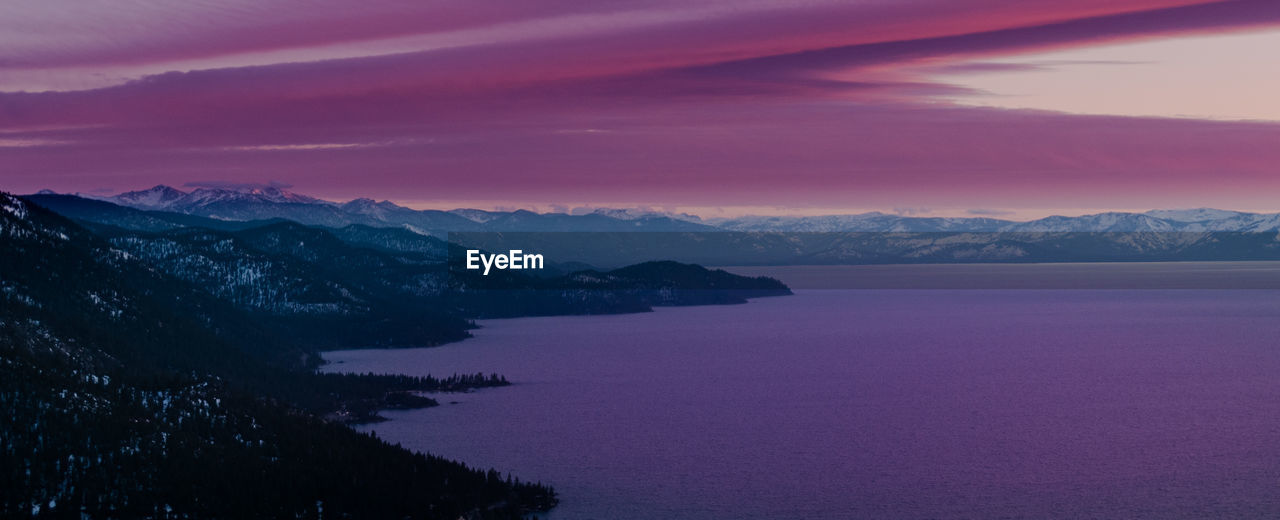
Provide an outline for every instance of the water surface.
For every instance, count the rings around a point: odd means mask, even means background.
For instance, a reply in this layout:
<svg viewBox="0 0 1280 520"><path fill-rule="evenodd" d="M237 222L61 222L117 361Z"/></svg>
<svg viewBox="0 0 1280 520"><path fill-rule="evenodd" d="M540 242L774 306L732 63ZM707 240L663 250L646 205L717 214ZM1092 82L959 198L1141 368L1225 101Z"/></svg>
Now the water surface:
<svg viewBox="0 0 1280 520"><path fill-rule="evenodd" d="M1280 503L1280 292L1239 290L811 290L741 305L661 309L651 314L487 320L472 340L430 349L328 352L331 370L437 374L496 370L516 385L441 398L458 403L424 410L383 413L393 420L363 427L394 443L553 484L563 497L553 519L1000 518L1118 518L1277 517Z"/></svg>

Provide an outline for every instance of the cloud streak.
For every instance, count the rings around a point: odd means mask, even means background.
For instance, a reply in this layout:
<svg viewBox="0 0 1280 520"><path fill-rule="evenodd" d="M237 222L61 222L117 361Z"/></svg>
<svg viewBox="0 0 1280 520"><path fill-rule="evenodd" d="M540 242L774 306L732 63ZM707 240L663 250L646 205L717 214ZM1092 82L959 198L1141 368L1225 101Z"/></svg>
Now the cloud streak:
<svg viewBox="0 0 1280 520"><path fill-rule="evenodd" d="M481 2L395 2L376 0L354 14L345 2L284 2L195 5L137 3L124 12L100 5L72 14L66 8L14 5L0 15L0 94L0 153L7 190L76 189L106 184L127 188L214 178L239 183L274 178L329 197L498 199L537 202L617 200L620 192L649 204L878 205L888 207L1006 206L1009 198L1097 207L1147 197L1155 205L1196 195L1241 201L1271 186L1277 125L1089 116L946 106L937 97L976 93L945 82L945 74L1033 69L1062 63L1003 64L983 60L1038 50L1254 28L1280 23L1280 3L1257 1L1006 1L812 2L783 5L766 2L538 2L509 7ZM46 73L61 91L13 92L3 77L39 78ZM131 81L74 89L104 71Z"/></svg>

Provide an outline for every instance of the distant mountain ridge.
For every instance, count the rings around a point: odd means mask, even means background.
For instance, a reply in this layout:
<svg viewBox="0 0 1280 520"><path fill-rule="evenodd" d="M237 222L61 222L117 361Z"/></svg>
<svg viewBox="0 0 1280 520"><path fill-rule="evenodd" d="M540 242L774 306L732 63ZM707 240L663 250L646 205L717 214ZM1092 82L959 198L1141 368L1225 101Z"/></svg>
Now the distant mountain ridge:
<svg viewBox="0 0 1280 520"><path fill-rule="evenodd" d="M160 184L149 189L122 193L111 197L89 197L140 210L163 211L230 221L286 219L306 224L339 228L354 224L375 227L396 227L422 234L442 235L448 232L499 231L720 231L829 232L1258 232L1280 231L1280 213L1255 213L1207 208L1181 209L1157 209L1141 213L1113 212L1076 216L1052 216L1030 221L1016 221L985 217L947 217L903 216L878 212L815 216L746 216L731 218L703 219L695 215L658 211L645 208L580 208L568 213L539 213L527 210L497 211L464 208L451 210L417 210L386 201L360 198L345 202L334 202L295 193L277 187L229 188L198 188L188 192Z"/></svg>
<svg viewBox="0 0 1280 520"><path fill-rule="evenodd" d="M741 231L812 232L1199 232L1215 231L1236 232L1257 232L1280 231L1280 214L1251 213L1207 208L1180 210L1153 210L1141 213L1111 212L1071 217L1065 216L1052 216L1025 222L979 217L921 217L901 216L875 212L861 214L795 217L781 216L748 216L729 219L715 219L707 222L723 230Z"/></svg>
<svg viewBox="0 0 1280 520"><path fill-rule="evenodd" d="M95 232L111 237L133 232L164 233L193 227L233 234L292 221L322 229L343 243L428 263L444 262L450 249L461 247L495 251L518 249L537 252L551 259L545 274L552 275L593 268L615 268L646 261L672 260L703 265L838 265L930 263L1125 262L1280 260L1280 215L1208 209L1154 210L1142 213L1111 212L1074 217L1056 216L1024 222L979 217L967 218L915 217L876 213L806 217L745 217L696 223L657 217L646 220L622 220L593 209L590 214L540 213L523 210L506 212L475 210L421 211L367 199L336 203L274 191L246 191L237 195L201 196L200 200L250 200L244 217L257 220L229 220L167 210L146 210L70 195L36 194L27 199L79 222ZM162 186L120 198L124 201L168 200L167 207L176 209L182 202ZM323 303L360 310L349 302L322 298ZM426 221L442 215L451 220L436 227ZM420 286L439 285L424 277Z"/></svg>
<svg viewBox="0 0 1280 520"><path fill-rule="evenodd" d="M149 212L149 219L175 220L176 216L165 216L157 212L203 217L225 222L258 221L285 219L311 225L341 228L353 225L380 228L397 228L421 235L443 236L449 232L502 231L553 232L576 231L606 232L621 231L757 231L780 232L881 232L904 233L935 232L1041 232L1280 232L1280 214L1264 214L1205 208L1177 210L1153 210L1142 213L1112 212L1071 217L1055 216L1023 222L981 217L934 217L902 216L876 212L848 215L808 216L749 216L701 221L691 215L650 212L646 210L596 208L587 213L538 213L526 210L490 211L476 209L436 210L416 210L385 201L363 198L341 203L322 200L273 187L240 189L201 188L188 192L161 185L145 190L128 192L98 200ZM55 197L44 192L36 197Z"/></svg>
<svg viewBox="0 0 1280 520"><path fill-rule="evenodd" d="M141 210L170 212L222 220L240 221L286 219L305 224L339 228L351 225L403 228L420 234L442 235L450 231L710 231L715 229L687 219L679 219L656 213L637 214L600 211L578 215L559 213L537 213L525 210L505 211L488 211L475 209L437 210L416 210L385 201L359 198L346 202L333 202L291 192L278 187L228 188L199 188L186 192L163 184L145 190L131 191L108 197L86 197ZM43 191L39 196L51 195Z"/></svg>

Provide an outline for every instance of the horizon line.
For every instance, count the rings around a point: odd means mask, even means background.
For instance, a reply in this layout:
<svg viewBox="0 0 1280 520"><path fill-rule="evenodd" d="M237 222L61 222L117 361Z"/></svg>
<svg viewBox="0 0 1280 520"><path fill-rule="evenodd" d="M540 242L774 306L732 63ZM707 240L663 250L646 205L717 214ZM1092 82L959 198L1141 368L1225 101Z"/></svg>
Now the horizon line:
<svg viewBox="0 0 1280 520"><path fill-rule="evenodd" d="M1074 218L1106 214L1133 214L1150 216L1150 212L1207 210L1259 215L1278 215L1280 210L1230 209L1208 206L1139 209L1135 208L1073 208L1067 212L1062 208L933 208L896 206L873 208L843 208L743 205L716 205L712 206L655 204L634 202L598 203L573 203L521 201L471 201L458 199L428 200L382 199L358 196L345 200L308 195L292 190L292 185L274 182L260 183L232 183L203 182L184 184L189 190L163 184L141 189L121 191L110 195L87 192L58 192L49 188L21 196L44 194L68 195L114 203L111 199L130 192L146 191L162 187L185 193L191 193L200 189L245 193L255 190L273 189L285 193L299 195L327 203L340 205L360 200L370 200L376 203L387 203L417 211L427 210L448 212L472 210L499 213L508 213L523 210L539 214L588 215L601 210L635 211L670 217L694 217L700 221L711 222L750 217L804 218L867 216L871 215L906 218L986 219L1018 223L1055 217ZM719 213L711 217L707 213Z"/></svg>

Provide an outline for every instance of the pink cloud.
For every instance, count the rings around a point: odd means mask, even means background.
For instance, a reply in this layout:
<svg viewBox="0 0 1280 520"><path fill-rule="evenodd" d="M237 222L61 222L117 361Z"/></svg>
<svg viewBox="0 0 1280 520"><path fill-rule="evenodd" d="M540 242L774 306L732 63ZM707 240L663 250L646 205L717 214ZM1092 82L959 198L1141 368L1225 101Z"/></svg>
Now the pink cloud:
<svg viewBox="0 0 1280 520"><path fill-rule="evenodd" d="M293 149L229 152L221 149L156 147L145 137L130 145L131 133L114 136L115 145L74 145L58 150L6 149L10 181L30 188L81 189L90 178L126 187L209 179L253 183L268 177L294 183L300 191L342 199L358 195L397 199L411 193L441 198L546 201L630 199L688 205L796 205L868 207L886 201L933 207L1023 204L1090 207L1162 205L1161 201L1239 200L1280 186L1273 169L1280 160L1280 124L1080 116L986 109L780 103L742 112L736 104L591 112L589 125L610 121L608 133L564 133L557 130L583 125L572 116L514 121L430 142L424 136L446 130L429 124L401 130L421 133L425 139L400 145L311 150Z"/></svg>
<svg viewBox="0 0 1280 520"><path fill-rule="evenodd" d="M1 70L153 64L277 49L313 49L326 45L514 24L492 41L423 51L165 73L110 87L64 92L0 93L0 132L3 190L30 191L45 187L74 191L106 186L122 189L214 179L239 183L278 179L306 192L333 197L498 199L557 202L619 199L660 204L866 206L888 200L887 207L1007 207L1012 199L1045 205L1094 207L1206 197L1240 201L1280 183L1272 180L1280 127L1271 124L1104 117L949 107L920 101L958 88L919 76L920 65L947 67L978 57L1137 38L1241 29L1280 21L1280 6L1273 2L1043 1L931 2L814 3L786 9L763 4L530 3L512 11L482 2L431 4L375 1L352 13L348 3L254 4L213 12L155 7L95 19L90 12L66 20L31 6L3 24L48 15L65 31L83 30L84 38L40 38L0 47ZM141 30L124 24L127 16L137 16ZM601 26L577 27L584 18Z"/></svg>

